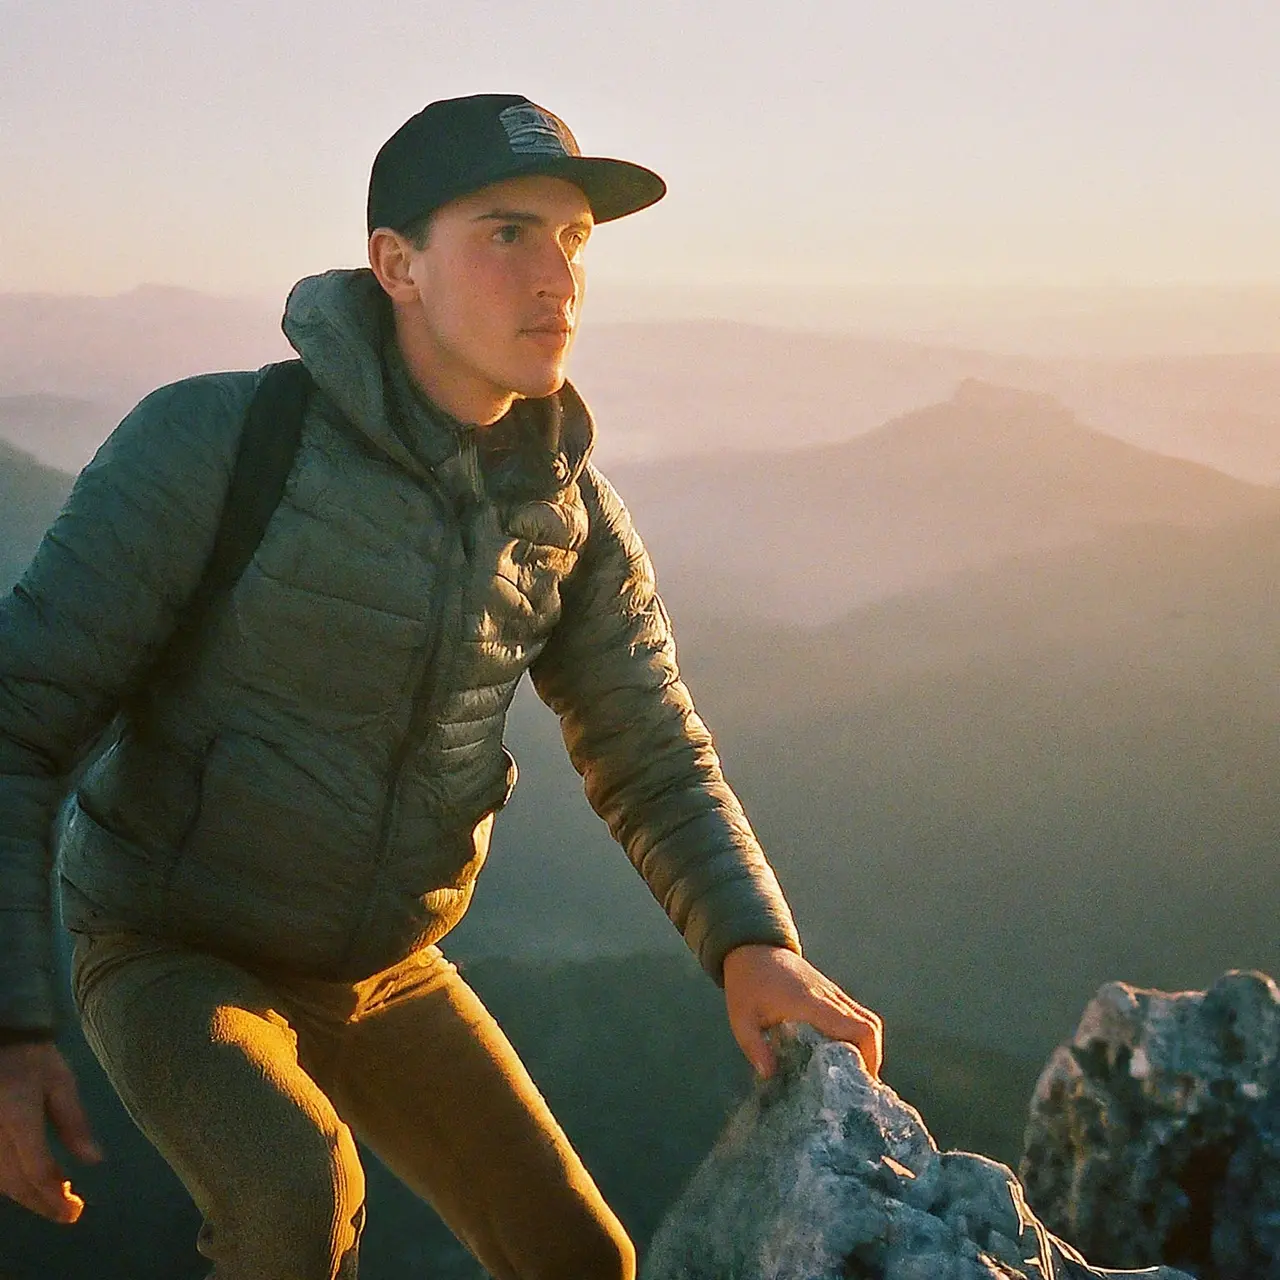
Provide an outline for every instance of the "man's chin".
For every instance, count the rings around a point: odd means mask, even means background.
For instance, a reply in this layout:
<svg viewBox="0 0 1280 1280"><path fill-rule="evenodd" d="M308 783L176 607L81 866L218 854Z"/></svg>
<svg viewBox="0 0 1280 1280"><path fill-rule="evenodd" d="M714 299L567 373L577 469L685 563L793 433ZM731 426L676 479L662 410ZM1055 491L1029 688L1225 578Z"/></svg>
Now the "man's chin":
<svg viewBox="0 0 1280 1280"><path fill-rule="evenodd" d="M523 380L521 385L517 388L517 394L526 399L536 399L552 395L562 388L566 380L566 373L563 367L559 367L555 371L536 376L531 376Z"/></svg>

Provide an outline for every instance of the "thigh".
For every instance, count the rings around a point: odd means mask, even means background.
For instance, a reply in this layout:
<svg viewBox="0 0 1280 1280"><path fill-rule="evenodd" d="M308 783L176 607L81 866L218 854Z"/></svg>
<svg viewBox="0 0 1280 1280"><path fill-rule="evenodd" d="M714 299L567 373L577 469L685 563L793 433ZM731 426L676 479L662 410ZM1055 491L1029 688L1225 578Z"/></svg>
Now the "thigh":
<svg viewBox="0 0 1280 1280"><path fill-rule="evenodd" d="M634 1275L634 1251L626 1233L602 1197L502 1030L452 966L434 950L402 971L387 998L359 1016L347 1030L332 1091L340 1112L394 1173L431 1204L497 1280L574 1277L578 1280L617 1280Z"/></svg>
<svg viewBox="0 0 1280 1280"><path fill-rule="evenodd" d="M71 980L87 1038L132 1118L182 1179L206 1219L199 1246L215 1263L218 1280L322 1280L355 1273L355 1254L363 1210L363 1177L350 1132L298 1060L296 1035L269 988L237 965L130 933L78 939Z"/></svg>

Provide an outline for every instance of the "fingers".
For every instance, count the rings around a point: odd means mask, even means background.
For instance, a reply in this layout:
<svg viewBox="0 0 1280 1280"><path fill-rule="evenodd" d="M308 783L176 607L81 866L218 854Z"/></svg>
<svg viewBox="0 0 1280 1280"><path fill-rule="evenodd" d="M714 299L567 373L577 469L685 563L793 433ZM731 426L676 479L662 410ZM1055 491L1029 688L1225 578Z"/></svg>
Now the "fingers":
<svg viewBox="0 0 1280 1280"><path fill-rule="evenodd" d="M859 1052L869 1074L879 1081L883 1058L883 1027L878 1015L859 1006L856 1014L823 1003L816 1003L808 1013L798 1016L793 1020L806 1022L827 1038L853 1045ZM776 1021L752 1020L738 1025L731 1023L738 1044L757 1074L764 1079L771 1078L776 1068L776 1056L764 1032L768 1026L777 1025Z"/></svg>
<svg viewBox="0 0 1280 1280"><path fill-rule="evenodd" d="M79 1220L85 1206L84 1200L73 1192L71 1181L63 1181L60 1188L61 1197L58 1217L54 1220L69 1225L73 1224Z"/></svg>
<svg viewBox="0 0 1280 1280"><path fill-rule="evenodd" d="M849 1043L858 1049L869 1073L878 1080L882 1062L882 1024L879 1016L855 1001L799 955L782 948L747 944L728 953L724 962L725 994L731 1027L740 1047L759 1074L767 1078L776 1067L773 1052L763 1034L765 1029L783 1022L806 1023L828 1038Z"/></svg>
<svg viewBox="0 0 1280 1280"><path fill-rule="evenodd" d="M60 1063L61 1069L54 1072L48 1085L47 1100L49 1118L60 1139L75 1158L86 1163L98 1163L104 1158L93 1138L88 1121L80 1101L72 1072Z"/></svg>
<svg viewBox="0 0 1280 1280"><path fill-rule="evenodd" d="M84 1208L84 1201L74 1193L50 1151L45 1134L46 1115L62 1136L76 1139L73 1151L96 1154L75 1090L73 1076L51 1042L7 1047L0 1051L0 1193L36 1213L59 1223L75 1223Z"/></svg>
<svg viewBox="0 0 1280 1280"><path fill-rule="evenodd" d="M857 1048L870 1075L879 1081L883 1058L883 1025L879 1015L854 1001L843 989L816 970L809 968L807 984L799 1002L788 1015L791 1020L805 1022L830 1039L848 1043Z"/></svg>
<svg viewBox="0 0 1280 1280"><path fill-rule="evenodd" d="M879 1080L883 1059L883 1025L881 1019L872 1011L856 1006L856 1012L849 1012L837 1007L830 1007L828 1012L811 1020L811 1024L818 1031L829 1038L846 1042L857 1048L862 1057L868 1073L875 1079Z"/></svg>
<svg viewBox="0 0 1280 1280"><path fill-rule="evenodd" d="M776 1062L772 1048L764 1034L765 1027L752 1010L744 1015L730 1014L730 1026L736 1041L757 1075L764 1079L770 1078L776 1069Z"/></svg>
<svg viewBox="0 0 1280 1280"><path fill-rule="evenodd" d="M3 1172L0 1176L0 1192L33 1212L58 1223L74 1223L79 1217L85 1204L72 1190L70 1184L44 1144L42 1132L33 1140L28 1134L16 1134L11 1131L0 1137L0 1160L3 1164Z"/></svg>

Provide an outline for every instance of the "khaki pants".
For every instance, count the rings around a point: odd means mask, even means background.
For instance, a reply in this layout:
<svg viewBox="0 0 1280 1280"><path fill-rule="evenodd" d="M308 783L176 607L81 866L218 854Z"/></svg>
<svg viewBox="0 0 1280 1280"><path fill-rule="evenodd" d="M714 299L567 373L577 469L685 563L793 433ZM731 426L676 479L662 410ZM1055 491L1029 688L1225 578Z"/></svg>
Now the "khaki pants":
<svg viewBox="0 0 1280 1280"><path fill-rule="evenodd" d="M364 1180L353 1131L412 1189L431 1204L495 1279L632 1280L635 1251L503 1034L454 967L433 946L358 984L263 978L224 960L131 933L77 938L71 980L87 1038L132 1117L182 1179L205 1218L198 1245L219 1280L353 1280L364 1210Z"/></svg>

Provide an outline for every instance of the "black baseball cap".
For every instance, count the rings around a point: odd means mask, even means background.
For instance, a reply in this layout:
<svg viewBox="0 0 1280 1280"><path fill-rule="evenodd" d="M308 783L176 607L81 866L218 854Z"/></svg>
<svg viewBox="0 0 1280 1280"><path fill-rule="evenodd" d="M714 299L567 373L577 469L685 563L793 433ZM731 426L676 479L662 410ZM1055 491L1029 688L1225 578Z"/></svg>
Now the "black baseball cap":
<svg viewBox="0 0 1280 1280"><path fill-rule="evenodd" d="M655 203L667 192L664 180L647 168L623 160L582 156L571 131L557 116L520 95L482 94L433 102L404 123L380 149L374 161L369 186L367 216L369 233L381 226L400 231L451 200L498 181L533 174L564 178L584 191L597 224L619 218Z"/></svg>

